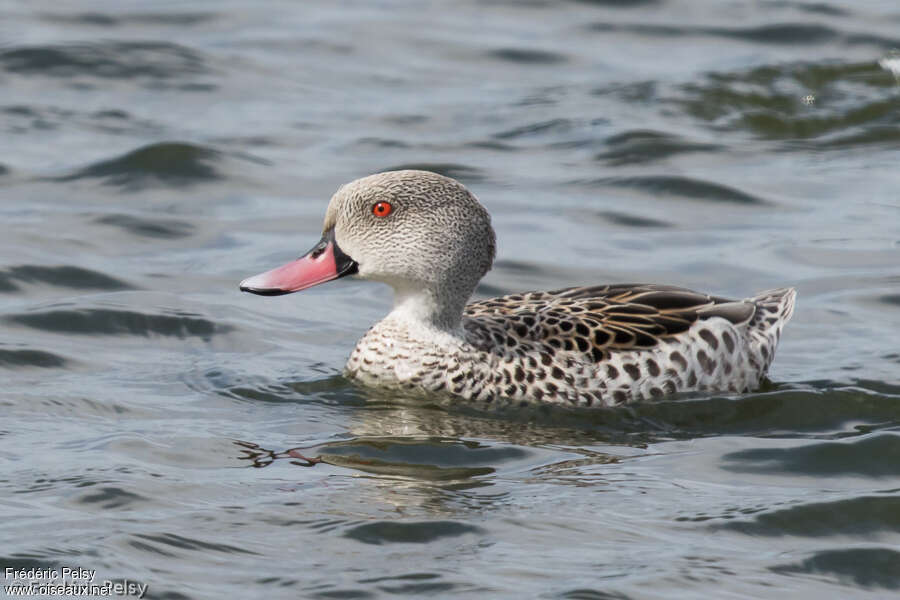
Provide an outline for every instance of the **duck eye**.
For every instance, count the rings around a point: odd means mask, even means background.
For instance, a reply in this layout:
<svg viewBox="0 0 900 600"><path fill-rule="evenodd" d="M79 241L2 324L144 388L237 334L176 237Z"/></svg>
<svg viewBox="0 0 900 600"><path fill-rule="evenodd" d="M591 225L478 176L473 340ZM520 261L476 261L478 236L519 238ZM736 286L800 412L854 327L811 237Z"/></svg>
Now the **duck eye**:
<svg viewBox="0 0 900 600"><path fill-rule="evenodd" d="M381 201L375 204L372 208L372 213L377 217L386 217L392 212L393 208L391 204L387 202Z"/></svg>

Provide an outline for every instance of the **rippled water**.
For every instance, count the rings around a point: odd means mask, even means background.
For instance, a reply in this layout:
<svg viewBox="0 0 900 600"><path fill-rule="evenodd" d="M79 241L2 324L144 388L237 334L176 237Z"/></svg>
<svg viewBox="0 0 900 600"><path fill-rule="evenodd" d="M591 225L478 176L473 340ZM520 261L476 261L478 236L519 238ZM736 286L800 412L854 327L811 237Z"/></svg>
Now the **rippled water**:
<svg viewBox="0 0 900 600"><path fill-rule="evenodd" d="M117 2L90 0L78 3L0 2L0 220L0 457L0 568L96 568L98 578L147 583L149 598L293 598L456 597L629 598L890 597L900 584L900 81L877 63L900 46L900 8L894 1L725 3L670 0L566 2ZM462 179L492 212L499 239L499 257L478 295L616 281L656 281L734 296L795 284L800 300L764 391L740 396L691 396L603 411L532 410L482 413L465 406L438 407L355 387L339 374L354 341L391 303L382 286L346 280L283 298L240 295L237 281L295 256L316 242L325 204L339 183L401 165L430 169ZM312 468L300 456L324 458Z"/></svg>

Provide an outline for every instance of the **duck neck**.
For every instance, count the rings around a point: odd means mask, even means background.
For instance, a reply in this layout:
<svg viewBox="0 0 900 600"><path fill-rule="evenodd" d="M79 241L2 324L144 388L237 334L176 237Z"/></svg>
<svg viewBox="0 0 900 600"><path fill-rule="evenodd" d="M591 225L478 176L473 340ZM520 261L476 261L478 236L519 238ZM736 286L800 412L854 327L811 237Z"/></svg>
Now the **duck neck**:
<svg viewBox="0 0 900 600"><path fill-rule="evenodd" d="M389 315L392 320L401 321L412 327L424 327L462 336L461 320L463 311L468 295L445 293L449 291L408 285L394 285L395 296L393 309Z"/></svg>

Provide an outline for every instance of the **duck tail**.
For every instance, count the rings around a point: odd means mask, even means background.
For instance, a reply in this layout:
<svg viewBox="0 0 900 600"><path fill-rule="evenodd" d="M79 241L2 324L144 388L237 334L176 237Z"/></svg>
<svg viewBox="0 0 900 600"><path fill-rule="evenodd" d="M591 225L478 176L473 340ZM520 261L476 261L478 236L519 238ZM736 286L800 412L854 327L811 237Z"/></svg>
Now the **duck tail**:
<svg viewBox="0 0 900 600"><path fill-rule="evenodd" d="M752 321L762 320L771 323L779 323L782 325L790 319L794 311L796 298L797 294L795 288L779 288L761 292L750 298L748 300L757 306L757 311ZM774 317L775 321L771 321Z"/></svg>
<svg viewBox="0 0 900 600"><path fill-rule="evenodd" d="M751 358L760 369L760 375L765 374L774 357L775 351L783 328L793 315L797 294L795 288L779 288L761 292L746 300L756 306L756 310L748 325L748 331L750 335Z"/></svg>

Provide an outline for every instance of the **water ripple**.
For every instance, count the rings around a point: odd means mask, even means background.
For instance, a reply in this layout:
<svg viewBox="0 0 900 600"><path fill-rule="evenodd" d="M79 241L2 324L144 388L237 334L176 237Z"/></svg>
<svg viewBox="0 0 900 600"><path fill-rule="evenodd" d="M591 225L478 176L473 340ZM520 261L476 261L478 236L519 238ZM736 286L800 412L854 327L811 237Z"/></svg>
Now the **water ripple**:
<svg viewBox="0 0 900 600"><path fill-rule="evenodd" d="M497 133L493 136L497 139L509 140L548 132L565 131L571 127L571 120L558 118L560 119L554 119L532 123Z"/></svg>
<svg viewBox="0 0 900 600"><path fill-rule="evenodd" d="M176 239L190 236L194 230L194 226L189 222L170 219L157 219L121 214L114 214L96 218L96 223L118 227L132 234L143 237L167 239Z"/></svg>
<svg viewBox="0 0 900 600"><path fill-rule="evenodd" d="M451 538L469 534L483 535L485 531L479 527L455 521L434 521L412 522L376 521L351 528L346 531L343 536L367 544L381 545L387 543L407 543L424 544L447 538Z"/></svg>
<svg viewBox="0 0 900 600"><path fill-rule="evenodd" d="M613 225L638 228L663 228L672 227L671 223L666 222L648 217L634 214L616 211L600 211L595 214L602 219ZM583 213L579 218L583 218Z"/></svg>
<svg viewBox="0 0 900 600"><path fill-rule="evenodd" d="M829 502L810 503L756 515L752 521L733 521L713 527L727 529L750 535L777 536L791 535L817 537L840 535L858 535L871 540L870 536L889 532L900 533L900 496L860 496L853 498Z"/></svg>
<svg viewBox="0 0 900 600"><path fill-rule="evenodd" d="M453 163L407 163L386 168L385 171L409 170L418 170L429 171L459 180L465 183L470 183L482 181L485 177L484 173L481 169L463 164Z"/></svg>
<svg viewBox="0 0 900 600"><path fill-rule="evenodd" d="M821 44L872 45L888 50L898 45L898 40L870 34L847 34L826 25L815 23L773 23L743 27L690 26L682 25L664 25L641 23L616 23L602 22L589 25L589 30L600 33L624 33L657 38L664 37L686 37L695 38L703 36L717 37L770 45L803 44L816 45Z"/></svg>
<svg viewBox="0 0 900 600"><path fill-rule="evenodd" d="M185 185L220 179L224 177L209 163L214 163L220 159L221 153L213 149L188 143L174 142L161 142L142 147L115 158L93 164L66 176L60 177L60 181L98 178L109 184L132 189L161 183L171 185Z"/></svg>
<svg viewBox="0 0 900 600"><path fill-rule="evenodd" d="M724 149L720 145L687 141L677 136L650 130L632 130L609 137L605 141L608 147L607 151L595 155L594 159L606 161L612 166L618 166L632 164L638 164L656 161L680 154L694 152L716 152Z"/></svg>
<svg viewBox="0 0 900 600"><path fill-rule="evenodd" d="M766 200L734 188L717 183L681 176L650 175L644 176L602 178L587 182L588 184L623 188L632 188L652 193L656 195L675 196L687 199L709 201L723 203L759 206L769 204Z"/></svg>
<svg viewBox="0 0 900 600"><path fill-rule="evenodd" d="M580 3L595 5L604 7L620 9L639 8L651 5L657 5L661 4L663 0L575 0Z"/></svg>
<svg viewBox="0 0 900 600"><path fill-rule="evenodd" d="M900 136L900 104L896 97L894 77L873 63L802 63L758 67L746 72L709 74L705 83L683 85L684 97L673 100L689 114L707 122L717 130L733 129L747 131L761 138L777 140L816 140L816 146L843 148L850 145L889 142Z"/></svg>
<svg viewBox="0 0 900 600"><path fill-rule="evenodd" d="M722 458L726 463L723 468L736 472L773 473L792 473L821 476L858 475L873 477L900 477L900 435L884 434L851 441L818 443L796 448L756 448L725 454Z"/></svg>
<svg viewBox="0 0 900 600"><path fill-rule="evenodd" d="M456 485L462 482L479 485L478 478L493 474L499 465L529 458L530 453L520 448L509 446L490 446L454 439L403 437L386 437L359 437L349 441L330 442L312 449L299 448L277 452L265 449L251 442L235 442L243 449L241 459L251 461L251 467L266 467L278 459L298 459L302 456L332 465L385 476L401 477L414 480Z"/></svg>
<svg viewBox="0 0 900 600"><path fill-rule="evenodd" d="M18 291L19 287L15 282L24 283L39 283L79 290L95 289L112 291L116 290L135 289L129 284L99 272L71 265L66 265L53 267L40 265L21 265L9 267L4 271L0 271L0 292Z"/></svg>
<svg viewBox="0 0 900 600"><path fill-rule="evenodd" d="M197 316L182 314L149 314L126 310L104 309L53 310L14 314L4 317L5 321L19 324L39 330L61 333L93 335L133 335L146 336L157 335L181 338L196 337L208 340L211 336L228 332L233 328Z"/></svg>
<svg viewBox="0 0 900 600"><path fill-rule="evenodd" d="M28 367L53 368L58 367L64 367L69 362L64 358L56 354L40 350L30 349L14 349L0 348L0 367L11 367L15 368Z"/></svg>
<svg viewBox="0 0 900 600"><path fill-rule="evenodd" d="M530 48L501 48L489 52L488 56L509 62L527 65L552 65L565 62L567 58L565 55L549 51L541 50Z"/></svg>
<svg viewBox="0 0 900 600"><path fill-rule="evenodd" d="M155 24L171 26L189 27L214 20L218 16L214 13L190 12L144 13L118 14L114 16L110 13L90 12L70 14L44 14L40 18L52 22L58 22L76 25L83 25L105 27L119 27L133 24L144 25L151 25Z"/></svg>
<svg viewBox="0 0 900 600"><path fill-rule="evenodd" d="M771 571L781 574L831 575L867 588L881 588L893 590L900 589L900 552L887 548L843 548L820 551L798 563L779 565L770 567Z"/></svg>
<svg viewBox="0 0 900 600"><path fill-rule="evenodd" d="M147 499L139 495L124 489L112 486L105 486L80 495L75 501L82 504L95 504L105 510L132 508L137 504L145 503Z"/></svg>
<svg viewBox="0 0 900 600"><path fill-rule="evenodd" d="M0 52L0 70L23 75L41 75L53 77L65 77L88 76L97 78L124 79L146 78L163 80L181 76L194 76L210 72L204 60L198 53L183 46L167 42L144 41L128 42L111 42L88 44L69 44L6 48Z"/></svg>
<svg viewBox="0 0 900 600"><path fill-rule="evenodd" d="M173 548L185 550L194 550L204 552L209 551L227 554L233 554L254 555L256 553L246 549L227 544L209 542L172 533L163 533L161 534L134 534L133 537L150 542Z"/></svg>

